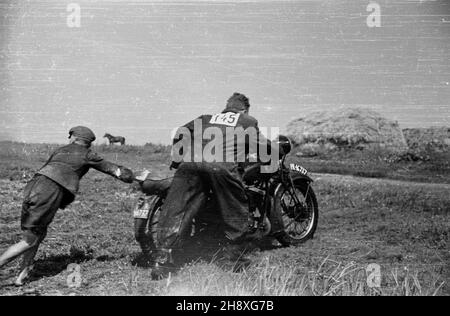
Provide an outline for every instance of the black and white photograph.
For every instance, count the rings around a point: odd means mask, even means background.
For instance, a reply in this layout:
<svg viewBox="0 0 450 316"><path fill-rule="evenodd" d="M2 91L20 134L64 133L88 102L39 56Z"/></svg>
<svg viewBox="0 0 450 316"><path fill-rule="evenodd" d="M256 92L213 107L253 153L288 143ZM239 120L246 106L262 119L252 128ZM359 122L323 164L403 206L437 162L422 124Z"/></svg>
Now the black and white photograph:
<svg viewBox="0 0 450 316"><path fill-rule="evenodd" d="M167 312L278 312L288 309L289 297L306 296L450 296L450 0L0 0L0 296L128 296L173 297L161 302Z"/></svg>

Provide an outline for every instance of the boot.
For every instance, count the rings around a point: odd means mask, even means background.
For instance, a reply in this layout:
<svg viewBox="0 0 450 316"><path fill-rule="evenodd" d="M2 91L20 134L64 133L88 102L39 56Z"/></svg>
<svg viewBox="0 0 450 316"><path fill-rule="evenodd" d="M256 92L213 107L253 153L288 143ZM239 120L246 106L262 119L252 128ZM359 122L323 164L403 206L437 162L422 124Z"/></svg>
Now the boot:
<svg viewBox="0 0 450 316"><path fill-rule="evenodd" d="M292 244L290 236L284 231L282 231L272 234L272 236L284 247L290 247Z"/></svg>
<svg viewBox="0 0 450 316"><path fill-rule="evenodd" d="M175 267L174 265L171 261L171 251L169 250L158 250L153 257L154 262L151 274L153 280L161 280L165 278L169 275L169 273L174 271Z"/></svg>
<svg viewBox="0 0 450 316"><path fill-rule="evenodd" d="M132 260L132 264L137 266L140 267L146 268L154 266L153 265L153 258L151 253L144 253L142 252L136 257Z"/></svg>

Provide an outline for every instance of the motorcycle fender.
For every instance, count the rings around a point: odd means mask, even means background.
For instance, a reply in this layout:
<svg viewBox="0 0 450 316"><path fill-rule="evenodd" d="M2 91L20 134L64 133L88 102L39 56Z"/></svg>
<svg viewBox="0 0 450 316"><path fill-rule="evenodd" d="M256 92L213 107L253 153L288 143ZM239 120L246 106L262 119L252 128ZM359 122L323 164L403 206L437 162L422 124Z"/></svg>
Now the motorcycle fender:
<svg viewBox="0 0 450 316"><path fill-rule="evenodd" d="M160 197L157 195L153 195L151 196L146 196L142 198L139 199L134 208L133 212L133 216L135 219L139 219L148 220L150 216L152 211L156 208L157 204L160 203Z"/></svg>
<svg viewBox="0 0 450 316"><path fill-rule="evenodd" d="M299 182L305 182L309 184L314 181L308 175L304 175L299 173L297 174L295 174L291 175L292 179L292 180L294 183ZM283 184L282 183L278 183L275 188L270 192L273 192L273 196L277 196L278 193L283 186Z"/></svg>
<svg viewBox="0 0 450 316"><path fill-rule="evenodd" d="M295 174L291 174L292 179L294 182L301 181L305 181L309 183L313 182L313 179L308 176L309 175L304 175L300 173L293 173Z"/></svg>

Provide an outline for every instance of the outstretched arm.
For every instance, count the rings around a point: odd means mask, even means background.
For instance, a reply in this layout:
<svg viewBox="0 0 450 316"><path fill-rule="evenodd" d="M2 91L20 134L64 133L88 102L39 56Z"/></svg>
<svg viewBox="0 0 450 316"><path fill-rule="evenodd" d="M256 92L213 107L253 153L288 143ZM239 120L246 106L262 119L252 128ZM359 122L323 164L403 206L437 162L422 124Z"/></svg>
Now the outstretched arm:
<svg viewBox="0 0 450 316"><path fill-rule="evenodd" d="M129 169L125 167L118 165L103 159L102 157L95 153L89 151L86 157L88 161L89 166L101 172L112 176L124 182L128 183L132 183L134 178L133 172Z"/></svg>

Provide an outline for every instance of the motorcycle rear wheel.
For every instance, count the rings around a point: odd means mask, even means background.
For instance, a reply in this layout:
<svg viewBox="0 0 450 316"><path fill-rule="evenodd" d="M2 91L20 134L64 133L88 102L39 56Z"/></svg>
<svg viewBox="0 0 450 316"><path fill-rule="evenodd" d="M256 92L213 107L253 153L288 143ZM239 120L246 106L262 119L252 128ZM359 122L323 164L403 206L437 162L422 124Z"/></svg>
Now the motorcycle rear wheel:
<svg viewBox="0 0 450 316"><path fill-rule="evenodd" d="M165 201L165 196L159 196L152 201L149 213L147 219L134 219L135 227L135 233L136 239L147 240L156 245L158 237L158 231L160 227L159 223L162 215L162 207ZM211 220L205 219L201 212L192 222L191 228L186 237L185 238L193 237L200 234L204 234L207 232L214 231L214 235L220 234L220 227L215 223L211 223ZM206 209L206 214L208 213Z"/></svg>
<svg viewBox="0 0 450 316"><path fill-rule="evenodd" d="M156 197L151 201L150 210L147 218L134 218L135 235L136 239L141 245L142 251L145 248L149 248L151 243L153 248L156 242L157 233L157 229L159 221L161 214L161 208L164 202L164 197ZM140 243L147 243L150 245L144 245Z"/></svg>

